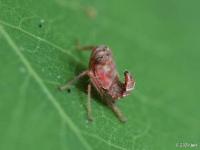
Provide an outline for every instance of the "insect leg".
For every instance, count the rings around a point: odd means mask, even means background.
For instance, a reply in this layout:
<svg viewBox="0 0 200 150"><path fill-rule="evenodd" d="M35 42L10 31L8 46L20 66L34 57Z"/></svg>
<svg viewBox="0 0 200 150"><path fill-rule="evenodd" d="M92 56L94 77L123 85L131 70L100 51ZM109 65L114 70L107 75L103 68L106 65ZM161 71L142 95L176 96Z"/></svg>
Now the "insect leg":
<svg viewBox="0 0 200 150"><path fill-rule="evenodd" d="M83 51L87 50L91 50L97 46L92 45L82 46L81 46L79 41L77 39L76 44L76 48L79 50L83 50Z"/></svg>
<svg viewBox="0 0 200 150"><path fill-rule="evenodd" d="M92 113L91 100L91 83L89 83L88 86L88 95L87 106L87 110L88 120L91 121L93 120Z"/></svg>
<svg viewBox="0 0 200 150"><path fill-rule="evenodd" d="M64 85L57 87L62 91L63 91L69 88L70 85L74 83L74 82L78 80L82 77L86 75L88 75L88 70L87 70L85 71L84 71L78 75L73 79L69 81L69 82Z"/></svg>
<svg viewBox="0 0 200 150"><path fill-rule="evenodd" d="M95 46L89 45L88 46L84 46L80 47L82 46L77 47L78 49L84 51L89 50L93 50L91 49L95 48Z"/></svg>
<svg viewBox="0 0 200 150"><path fill-rule="evenodd" d="M115 105L117 104L112 103L108 105L110 106L112 110L121 122L126 122L127 121L126 117L122 114L121 110Z"/></svg>

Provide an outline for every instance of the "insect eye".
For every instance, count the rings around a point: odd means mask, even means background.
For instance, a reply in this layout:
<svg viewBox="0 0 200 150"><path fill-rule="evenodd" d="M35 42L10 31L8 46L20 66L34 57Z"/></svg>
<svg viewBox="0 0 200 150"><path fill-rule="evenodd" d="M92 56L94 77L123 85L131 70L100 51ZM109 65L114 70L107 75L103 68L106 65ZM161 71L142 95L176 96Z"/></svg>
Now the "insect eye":
<svg viewBox="0 0 200 150"><path fill-rule="evenodd" d="M96 61L101 61L103 57L104 56L100 56L96 58Z"/></svg>

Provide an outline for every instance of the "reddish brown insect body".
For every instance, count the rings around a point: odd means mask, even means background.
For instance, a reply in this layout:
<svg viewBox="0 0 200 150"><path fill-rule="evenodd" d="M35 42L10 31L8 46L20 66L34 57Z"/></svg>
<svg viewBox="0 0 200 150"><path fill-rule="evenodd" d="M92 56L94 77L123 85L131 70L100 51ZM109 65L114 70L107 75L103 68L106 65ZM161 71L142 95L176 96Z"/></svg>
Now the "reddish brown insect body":
<svg viewBox="0 0 200 150"><path fill-rule="evenodd" d="M115 62L114 62L112 54L111 49L106 46L102 45L95 47L92 46L81 48L83 50L87 49L91 49L92 53L90 57L89 68L89 69L83 72L79 75L76 78L60 88L62 90L68 88L69 84L74 81L85 75L88 75L92 84L101 96L104 101L115 113L120 120L124 122L126 119L122 114L118 107L116 106L115 101L130 94L130 91L134 89L135 83L134 79L132 77L128 71L124 71L125 80L123 84L119 79L119 76L115 66ZM91 85L89 82L88 89L88 103L87 107L88 111L88 116L89 120L92 120L91 107L91 100L90 95L91 89Z"/></svg>
<svg viewBox="0 0 200 150"><path fill-rule="evenodd" d="M111 50L106 46L102 45L92 49L92 53L90 58L89 69L89 73L90 79L94 87L95 87L102 97L106 97L113 98L110 100L114 101L116 101L115 100L128 95L129 93L133 88L135 83L131 76L127 71L123 74L125 74L125 82L124 84L119 81L119 77L116 69L114 60L113 59Z"/></svg>

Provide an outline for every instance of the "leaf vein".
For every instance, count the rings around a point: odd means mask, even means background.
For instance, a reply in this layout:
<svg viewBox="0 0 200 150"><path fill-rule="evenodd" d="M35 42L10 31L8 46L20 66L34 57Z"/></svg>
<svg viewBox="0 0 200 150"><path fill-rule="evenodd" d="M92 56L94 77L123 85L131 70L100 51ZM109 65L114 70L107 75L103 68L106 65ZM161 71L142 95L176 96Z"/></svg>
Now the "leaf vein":
<svg viewBox="0 0 200 150"><path fill-rule="evenodd" d="M79 129L73 122L71 119L62 108L60 104L58 103L56 99L49 90L44 83L40 77L36 72L24 55L21 53L19 49L15 43L9 35L1 25L0 27L0 31L4 37L7 41L10 46L11 46L13 50L18 56L22 62L26 67L30 74L35 80L39 85L50 101L54 106L60 115L63 119L68 125L71 129L76 135L80 141L84 146L87 150L92 150L91 146L88 143L83 137Z"/></svg>
<svg viewBox="0 0 200 150"><path fill-rule="evenodd" d="M61 52L65 53L66 54L71 57L80 64L83 64L80 59L79 59L75 56L69 51L66 50L58 45L56 45L56 44L45 39L34 34L19 27L6 22L2 20L0 20L0 22L1 24L9 27L22 32L23 33L35 39L43 42L55 48Z"/></svg>
<svg viewBox="0 0 200 150"><path fill-rule="evenodd" d="M84 131L81 132L86 135L97 139L115 148L122 150L127 150L127 149L121 146L115 144L107 141L103 138L94 134L89 133Z"/></svg>

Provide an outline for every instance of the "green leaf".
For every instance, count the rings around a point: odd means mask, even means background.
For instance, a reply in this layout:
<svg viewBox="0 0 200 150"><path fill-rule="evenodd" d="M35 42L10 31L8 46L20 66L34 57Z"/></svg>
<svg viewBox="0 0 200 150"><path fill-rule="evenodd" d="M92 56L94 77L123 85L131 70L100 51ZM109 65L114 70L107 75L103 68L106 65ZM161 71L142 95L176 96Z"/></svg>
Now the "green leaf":
<svg viewBox="0 0 200 150"><path fill-rule="evenodd" d="M137 1L127 0L123 1L109 0L94 1L84 0L11 0L0 0L0 81L0 149L5 150L37 150L61 149L112 150L143 150L147 149L158 150L169 150L178 149L186 143L188 150L192 145L197 149L200 145L199 111L200 98L199 85L200 67L200 47L199 40L200 30L199 7L200 1L167 1L151 0ZM93 97L92 105L93 115L95 120L91 123L87 121L86 105L87 97L86 87L89 80L85 78L81 79L78 83L72 86L70 93L57 91L57 87L69 80L87 68L90 52L81 52L76 50L74 41L78 39L83 45L92 45L104 44L109 45L113 51L121 78L125 69L133 73L136 79L136 88L131 95L121 100L117 104L129 120L124 124L120 123L110 109L101 103L99 97Z"/></svg>

